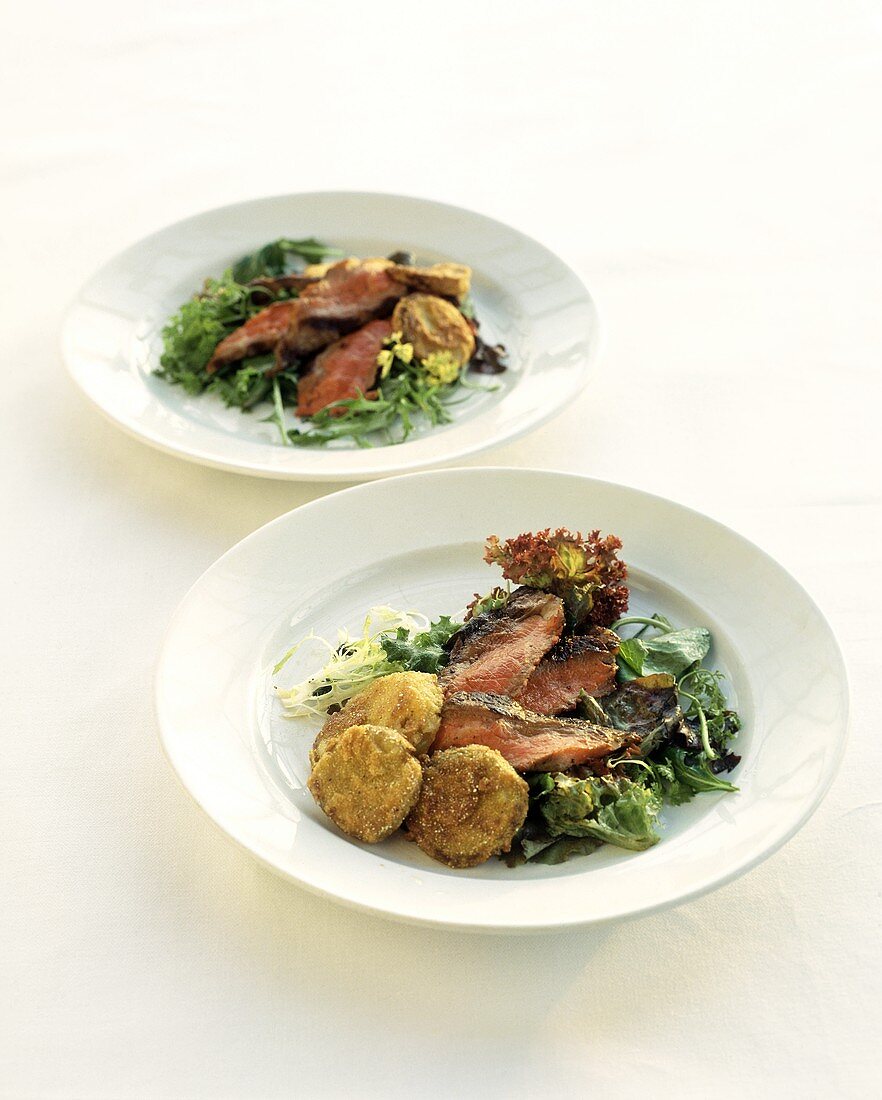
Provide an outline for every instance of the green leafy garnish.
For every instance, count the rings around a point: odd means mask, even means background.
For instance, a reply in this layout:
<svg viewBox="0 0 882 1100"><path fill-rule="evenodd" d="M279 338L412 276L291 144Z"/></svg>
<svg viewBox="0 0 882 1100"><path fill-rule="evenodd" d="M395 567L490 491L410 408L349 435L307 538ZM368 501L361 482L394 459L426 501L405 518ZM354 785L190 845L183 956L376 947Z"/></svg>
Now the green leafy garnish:
<svg viewBox="0 0 882 1100"><path fill-rule="evenodd" d="M578 837L564 836L555 839L550 837L538 841L522 840L523 851L525 859L538 864L555 865L565 862L573 857L590 854L602 844L601 840L593 836Z"/></svg>
<svg viewBox="0 0 882 1100"><path fill-rule="evenodd" d="M659 760L652 763L653 778L663 798L675 806L689 801L697 793L716 791L735 792L739 789L713 772L707 759L700 754L689 761L685 750L677 749L668 749Z"/></svg>
<svg viewBox="0 0 882 1100"><path fill-rule="evenodd" d="M207 278L202 289L179 308L162 329L163 349L157 374L172 384L180 384L191 396L205 391L217 394L226 404L247 410L265 399L274 399L275 393L272 381L263 376L274 361L272 355L251 357L219 374L207 374L206 368L218 343L273 302L296 296L296 292L248 285L254 278L280 276L288 270L288 256L296 255L309 262L320 262L327 255L339 255L338 251L310 238L302 241L281 240L272 242L254 254L243 257L219 278ZM296 385L292 385L293 373L285 372L287 377L279 380L279 397L284 405L296 404Z"/></svg>
<svg viewBox="0 0 882 1100"><path fill-rule="evenodd" d="M684 750L671 749L665 756L672 767L675 775L682 782L697 792L721 790L734 793L738 788L722 778L711 770L707 760L699 755L693 762L689 764Z"/></svg>
<svg viewBox="0 0 882 1100"><path fill-rule="evenodd" d="M264 418L265 421L275 423L279 430L283 445L290 446L290 442L288 436L288 432L285 425L284 412L284 408L279 378L275 376L272 380L272 389L273 411L268 417Z"/></svg>
<svg viewBox="0 0 882 1100"><path fill-rule="evenodd" d="M171 383L181 384L191 396L200 393L212 383L213 377L204 371L218 343L266 306L266 290L240 285L228 270L220 279L207 279L201 292L183 304L162 329L163 348L158 375Z"/></svg>
<svg viewBox="0 0 882 1100"><path fill-rule="evenodd" d="M243 360L239 368L231 373L213 375L208 383L207 387L208 392L215 393L229 406L235 406L247 411L266 398L271 393L272 381L266 374L267 368L274 363L273 355L262 355Z"/></svg>
<svg viewBox="0 0 882 1100"><path fill-rule="evenodd" d="M330 707L341 705L382 676L401 670L400 666L389 661L382 644L384 638L395 635L402 627L406 632L424 630L428 624L424 617L383 606L370 609L357 636L341 629L334 642L311 633L307 635L288 650L273 667L275 676L305 647L314 647L324 652L325 662L317 673L286 688L276 687L279 697L291 717L311 716L318 717L325 715Z"/></svg>
<svg viewBox="0 0 882 1100"><path fill-rule="evenodd" d="M281 238L266 245L255 253L243 257L232 267L232 276L238 283L247 283L254 279L262 277L277 277L289 273L291 269L289 257L297 256L308 264L322 263L326 257L343 255L339 250L329 248L314 238L296 240Z"/></svg>
<svg viewBox="0 0 882 1100"><path fill-rule="evenodd" d="M670 762L662 758L645 764L649 771L650 781L655 787L663 801L671 805L676 806L689 802L695 796L696 792L693 788L681 781L676 774Z"/></svg>
<svg viewBox="0 0 882 1100"><path fill-rule="evenodd" d="M709 742L721 749L740 731L741 723L738 714L728 708L727 701L720 685L724 678L722 672L696 668L688 671L679 679L678 691L688 701L684 713L687 720L697 721L700 728L702 713Z"/></svg>
<svg viewBox="0 0 882 1100"><path fill-rule="evenodd" d="M295 445L304 446L321 445L337 439L349 439L365 449L377 443L394 444L404 442L416 428L425 425L438 426L452 421L449 408L456 385L440 388L431 382L417 364L411 363L379 383L374 400L364 396L340 401L316 413L312 418L312 426L308 429L291 431L290 438Z"/></svg>
<svg viewBox="0 0 882 1100"><path fill-rule="evenodd" d="M460 627L446 615L431 623L425 617L412 612L401 612L387 606L371 608L358 635L341 630L334 642L311 633L291 647L274 666L273 673L278 674L296 654L306 647L316 647L325 652L325 662L317 673L287 688L277 687L277 693L291 717L324 716L330 707L341 705L380 678L391 673L407 671L438 672L448 658L442 644Z"/></svg>
<svg viewBox="0 0 882 1100"><path fill-rule="evenodd" d="M427 630L413 634L403 627L399 629L394 637L385 637L381 643L389 661L399 666L404 671L412 671L428 673L438 673L448 662L448 655L444 647L445 643L459 630L461 624L452 620L449 616L443 616L431 624Z"/></svg>
<svg viewBox="0 0 882 1100"><path fill-rule="evenodd" d="M318 446L337 440L348 440L361 447L402 443L419 427L436 427L450 422L456 390L494 390L496 386L477 385L464 379L459 364L442 352L417 361L411 344L401 342L401 333L396 333L379 355L379 376L375 399L364 394L335 403L309 418L310 426L297 430L285 428L283 409L297 405L297 381L304 363L287 363L287 369L277 373L274 355L263 355L221 364L211 374L206 369L219 343L269 305L297 297L298 290L274 282L254 285L254 280L277 279L295 271L298 263L317 263L343 254L313 238L298 239L280 238L241 258L219 278L207 278L203 287L170 318L162 330L163 347L157 376L183 387L188 394L214 393L227 405L247 411L267 400L273 406L266 420L278 426L283 445Z"/></svg>
<svg viewBox="0 0 882 1100"><path fill-rule="evenodd" d="M661 674L678 676L703 659L710 650L711 634L706 628L697 627L662 633L652 637L636 637L624 640L619 651L620 665L624 665L624 678Z"/></svg>
<svg viewBox="0 0 882 1100"><path fill-rule="evenodd" d="M564 528L546 529L533 533L524 533L504 541L492 534L486 541L484 559L487 563L499 565L505 578L517 584L553 593L561 599L566 610L568 624L573 630L591 624L607 626L619 617L628 606L628 590L624 582L628 569L617 553L623 544L615 535L601 536L597 529L585 535Z"/></svg>
<svg viewBox="0 0 882 1100"><path fill-rule="evenodd" d="M662 800L652 786L645 786L624 777L593 777L581 780L559 773L553 777L555 786L542 803L541 811L551 835L572 837L589 836L601 841L632 850L642 850L652 846L659 840L655 827Z"/></svg>

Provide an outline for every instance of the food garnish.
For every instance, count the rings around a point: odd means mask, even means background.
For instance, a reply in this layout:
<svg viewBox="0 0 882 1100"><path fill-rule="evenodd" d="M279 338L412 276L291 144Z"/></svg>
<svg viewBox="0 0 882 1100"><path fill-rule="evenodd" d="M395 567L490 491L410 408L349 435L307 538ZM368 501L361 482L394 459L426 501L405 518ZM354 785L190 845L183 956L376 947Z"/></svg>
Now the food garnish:
<svg viewBox="0 0 882 1100"><path fill-rule="evenodd" d="M563 600L570 625L575 628L590 624L610 627L628 608L627 567L617 555L622 543L614 534L601 539L597 529L584 536L561 527L554 532L549 528L534 534L523 534L502 543L495 535L488 538L485 551L485 561L501 566L504 578L519 584L555 594Z"/></svg>

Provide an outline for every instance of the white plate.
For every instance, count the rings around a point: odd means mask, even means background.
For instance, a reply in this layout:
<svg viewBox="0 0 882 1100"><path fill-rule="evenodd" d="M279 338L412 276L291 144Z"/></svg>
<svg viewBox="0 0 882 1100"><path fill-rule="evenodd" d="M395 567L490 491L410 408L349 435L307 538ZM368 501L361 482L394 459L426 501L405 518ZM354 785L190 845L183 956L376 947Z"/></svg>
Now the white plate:
<svg viewBox="0 0 882 1100"><path fill-rule="evenodd" d="M453 460L508 441L541 424L573 400L586 383L600 336L595 306L576 274L546 248L514 229L474 212L426 200L384 194L333 192L281 196L250 201L202 213L151 235L110 261L84 286L67 315L62 334L63 354L72 377L90 399L120 427L158 448L195 462L254 475L303 480L364 480ZM453 424L422 431L403 444L362 450L351 444L313 449L282 446L275 425L260 422L263 413L244 415L211 395L190 396L153 375L161 349L161 329L168 318L211 275L218 275L237 258L282 235L314 237L355 255L385 255L398 248L413 251L421 260L454 259L473 267L473 297L485 340L507 345L509 371L485 381L500 384L495 393L473 394L455 409Z"/></svg>
<svg viewBox="0 0 882 1100"><path fill-rule="evenodd" d="M836 770L846 739L848 695L843 662L830 628L803 588L761 550L720 524L667 500L625 487L566 474L498 469L469 469L417 474L339 492L290 512L244 539L209 569L188 593L172 621L158 669L157 704L163 746L187 790L222 829L266 864L309 889L360 908L414 922L488 930L537 930L602 921L671 905L720 885L752 867L794 834L818 805ZM528 866L510 869L497 859L470 871L449 871L400 838L372 847L348 840L322 815L303 786L314 726L281 716L268 669L290 643L311 630L332 637L338 626L357 627L369 606L384 603L433 615L461 608L474 592L491 588L499 573L481 562L485 535L509 536L547 526L602 530L620 535L629 565L633 612L661 611L682 624L707 625L714 635L711 663L728 673L732 700L745 722L736 747L744 759L733 776L740 793L697 796L689 805L665 809L662 841L648 851L630 854L608 846L558 867Z"/></svg>

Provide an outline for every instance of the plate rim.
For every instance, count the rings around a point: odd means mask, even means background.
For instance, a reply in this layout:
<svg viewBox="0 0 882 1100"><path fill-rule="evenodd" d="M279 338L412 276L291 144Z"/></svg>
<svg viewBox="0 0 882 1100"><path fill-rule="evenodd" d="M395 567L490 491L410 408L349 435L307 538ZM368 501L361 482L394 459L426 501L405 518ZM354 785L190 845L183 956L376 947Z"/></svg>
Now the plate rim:
<svg viewBox="0 0 882 1100"><path fill-rule="evenodd" d="M66 304L56 338L66 373L80 395L109 422L136 440L166 454L191 463L236 474L284 481L330 483L362 482L419 472L458 462L491 449L509 444L549 422L565 410L567 402L582 394L589 385L596 366L606 348L607 334L597 297L565 256L516 226L472 208L435 199L378 190L355 190L342 188L287 192L259 195L206 208L154 229L110 255L83 280ZM582 301L592 314L586 350L579 358L578 377L574 393L547 403L522 425L496 438L478 438L448 454L412 459L394 460L406 443L383 448L365 449L355 448L331 453L349 455L355 465L345 471L299 470L248 459L225 459L195 444L185 448L169 441L154 429L141 427L104 405L80 377L70 345L76 310L88 288L109 268L130 252L150 242L153 238L202 217L209 217L255 204L328 196L353 199L370 198L418 204L472 217L508 231L554 259L580 287ZM391 461L359 468L358 462L371 454L389 454ZM292 457L299 451L293 447Z"/></svg>
<svg viewBox="0 0 882 1100"><path fill-rule="evenodd" d="M153 685L153 701L159 740L163 753L179 783L217 830L273 873L311 893L352 909L410 925L455 931L495 934L527 934L566 931L636 918L681 905L713 891L741 877L775 854L802 829L823 801L840 770L849 739L851 724L851 686L842 646L826 615L806 587L774 556L724 522L673 499L631 485L558 469L528 469L506 466L482 466L423 471L383 479L383 483L415 478L426 479L454 477L458 475L477 476L488 473L514 475L539 474L603 486L674 506L703 521L709 522L783 573L798 590L829 639L836 657L837 677L842 687L842 732L822 778L798 816L768 847L747 857L720 876L687 889L673 897L601 915L582 918L528 923L483 921L475 922L398 912L343 895L300 878L266 858L235 835L207 809L187 783L175 763L163 717L162 682L171 639L180 616L196 588L217 567L246 543L293 516L323 505L329 498L371 492L374 482L360 483L322 496L287 511L255 529L226 550L193 581L177 605L161 641Z"/></svg>

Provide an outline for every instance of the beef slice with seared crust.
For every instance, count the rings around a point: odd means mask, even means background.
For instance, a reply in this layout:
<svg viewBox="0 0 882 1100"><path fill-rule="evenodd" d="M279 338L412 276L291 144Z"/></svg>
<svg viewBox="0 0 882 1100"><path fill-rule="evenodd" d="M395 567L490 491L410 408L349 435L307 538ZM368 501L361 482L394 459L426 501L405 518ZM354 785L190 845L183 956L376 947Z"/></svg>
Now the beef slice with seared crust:
<svg viewBox="0 0 882 1100"><path fill-rule="evenodd" d="M503 607L480 614L467 622L455 636L450 662L440 675L441 685L446 695L462 691L481 691L509 695L523 687L533 670L542 658L559 640L564 624L563 604L557 596L524 587L517 589Z"/></svg>
<svg viewBox="0 0 882 1100"><path fill-rule="evenodd" d="M513 698L527 709L542 714L556 714L573 709L582 692L595 697L601 697L616 689L616 655L619 649L619 639L613 632L601 627L594 627L588 633L568 638L554 646L535 668L524 686L513 694Z"/></svg>
<svg viewBox="0 0 882 1100"><path fill-rule="evenodd" d="M316 356L309 370L299 381L297 416L311 416L335 402L356 397L360 394L366 395L373 385L377 374L377 357L392 330L389 320L378 320L369 323L353 333L340 339Z"/></svg>
<svg viewBox="0 0 882 1100"><path fill-rule="evenodd" d="M519 772L558 771L578 765L592 766L632 741L631 735L581 720L540 715L527 710L506 696L481 692L456 692L447 698L442 709L441 723L432 748L432 752L470 744L482 744L495 749Z"/></svg>
<svg viewBox="0 0 882 1100"><path fill-rule="evenodd" d="M389 262L382 260L345 260L331 267L323 278L305 288L297 300L297 308L292 312L287 330L278 344L276 370L283 369L293 360L302 360L373 320L389 317L396 303L406 292L406 288L388 275Z"/></svg>

